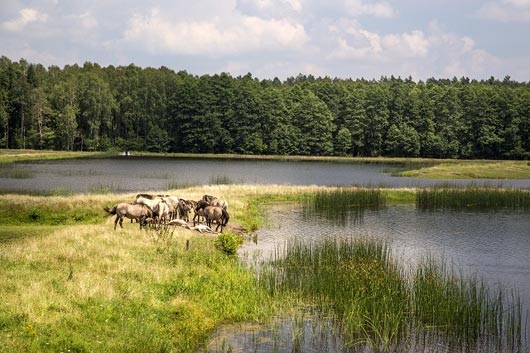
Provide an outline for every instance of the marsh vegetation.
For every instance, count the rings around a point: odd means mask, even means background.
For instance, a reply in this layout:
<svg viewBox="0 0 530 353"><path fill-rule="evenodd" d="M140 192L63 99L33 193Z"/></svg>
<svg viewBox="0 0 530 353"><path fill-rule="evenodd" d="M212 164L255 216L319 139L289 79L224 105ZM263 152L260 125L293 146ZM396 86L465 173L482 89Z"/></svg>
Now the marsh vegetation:
<svg viewBox="0 0 530 353"><path fill-rule="evenodd" d="M393 258L389 246L380 240L372 239L356 239L343 241L330 240L314 243L300 241L288 244L277 252L275 259L261 270L259 284L274 297L281 296L298 298L292 302L304 303L312 308L318 320L330 320L348 352L367 346L372 352L407 351L407 347L416 346L420 351L442 344L454 352L517 351L521 350L521 339L523 320L519 299L516 294L507 301L503 289L491 289L478 278L466 278L458 274L458 269L448 267L442 262L428 258L412 272Z"/></svg>

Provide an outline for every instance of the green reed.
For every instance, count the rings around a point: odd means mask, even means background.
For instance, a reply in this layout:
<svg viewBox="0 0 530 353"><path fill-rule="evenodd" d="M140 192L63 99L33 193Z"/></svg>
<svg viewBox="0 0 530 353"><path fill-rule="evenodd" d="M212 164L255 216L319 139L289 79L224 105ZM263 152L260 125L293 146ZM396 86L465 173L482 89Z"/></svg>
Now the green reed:
<svg viewBox="0 0 530 353"><path fill-rule="evenodd" d="M313 303L320 313L327 317L332 317L335 324L344 337L347 346L352 346L358 343L367 343L376 348L388 349L398 343L406 328L406 318L408 295L400 270L389 256L389 249L385 243L373 240L343 241L326 240L322 243L312 244L297 242L287 245L283 252L279 252L275 261L261 273L260 283L273 294L292 293L301 296L302 300Z"/></svg>
<svg viewBox="0 0 530 353"><path fill-rule="evenodd" d="M258 277L260 285L274 295L293 295L305 303L309 303L325 318L331 318L344 340L347 348L360 344L367 345L374 351L400 351L413 340L425 341L427 336L435 339L428 344L434 345L442 342L458 352L478 351L480 345L500 347L499 351L516 351L521 348L522 316L520 302L517 295L513 295L510 301L505 299L503 291L490 289L482 281L475 278L468 278L439 262L429 259L418 265L413 274L391 258L390 249L386 243L372 239L326 240L321 243L294 242L277 251L275 260L261 270Z"/></svg>
<svg viewBox="0 0 530 353"><path fill-rule="evenodd" d="M482 280L475 277L466 277L456 271L455 266L447 267L444 263L428 257L418 267L412 281L412 289L413 293L412 310L414 314L414 325L424 333L433 332L458 351L484 350L484 345L488 347L497 347L497 351L505 351L514 352L521 350L522 316L522 308L519 295L513 291L510 298L505 298L505 291L501 288L491 289Z"/></svg>
<svg viewBox="0 0 530 353"><path fill-rule="evenodd" d="M305 203L305 208L308 213L312 215L316 214L322 217L342 223L352 221L357 221L362 220L365 209L378 209L386 205L386 195L381 189L369 188L371 189L348 188L338 188L330 190L321 190L316 192L307 199Z"/></svg>
<svg viewBox="0 0 530 353"><path fill-rule="evenodd" d="M471 186L466 188L444 187L437 187L433 188L419 189L416 194L416 204L419 209L439 209L443 208L458 209L470 208L479 209L498 209L502 208L517 209L530 209L530 190L518 189L507 189Z"/></svg>
<svg viewBox="0 0 530 353"><path fill-rule="evenodd" d="M209 179L209 184L212 185L230 185L235 184L235 181L230 178L229 176L223 175L217 175L215 176L211 176Z"/></svg>
<svg viewBox="0 0 530 353"><path fill-rule="evenodd" d="M5 164L0 163L0 178L21 179L25 179L34 177L32 171L28 168L22 167L18 165L11 163L3 163Z"/></svg>
<svg viewBox="0 0 530 353"><path fill-rule="evenodd" d="M167 181L167 190L178 189L185 189L197 186L200 184L197 182L182 181L174 179L171 179Z"/></svg>

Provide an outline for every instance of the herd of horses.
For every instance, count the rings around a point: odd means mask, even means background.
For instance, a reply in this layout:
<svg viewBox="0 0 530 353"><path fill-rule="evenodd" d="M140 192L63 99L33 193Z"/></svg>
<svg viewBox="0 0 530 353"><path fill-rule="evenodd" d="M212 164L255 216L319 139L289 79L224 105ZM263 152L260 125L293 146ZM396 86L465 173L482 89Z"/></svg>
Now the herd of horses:
<svg viewBox="0 0 530 353"><path fill-rule="evenodd" d="M181 199L175 196L164 195L138 194L133 202L127 203L119 203L111 208L104 207L104 210L111 215L116 215L114 226L115 231L118 223L123 229L123 220L126 218L137 221L140 225L140 229L149 225L153 227L157 227L168 224L179 225L191 229L195 229L201 232L206 231L213 231L211 227L216 224L215 232L219 230L222 232L223 228L227 224L230 217L227 210L228 206L227 201L210 195L205 195L198 201ZM193 227L189 225L190 221L190 213L193 213ZM204 220L205 225L201 224L201 220Z"/></svg>

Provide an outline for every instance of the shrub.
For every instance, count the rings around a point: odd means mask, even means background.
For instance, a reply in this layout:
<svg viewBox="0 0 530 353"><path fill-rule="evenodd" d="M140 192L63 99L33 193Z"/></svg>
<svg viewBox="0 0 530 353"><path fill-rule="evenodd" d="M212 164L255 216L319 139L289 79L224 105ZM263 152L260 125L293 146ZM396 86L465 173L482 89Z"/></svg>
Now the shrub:
<svg viewBox="0 0 530 353"><path fill-rule="evenodd" d="M243 241L242 237L232 232L225 232L227 233L222 233L218 235L217 239L215 241L215 246L220 250L229 255L234 255L237 251L239 246Z"/></svg>

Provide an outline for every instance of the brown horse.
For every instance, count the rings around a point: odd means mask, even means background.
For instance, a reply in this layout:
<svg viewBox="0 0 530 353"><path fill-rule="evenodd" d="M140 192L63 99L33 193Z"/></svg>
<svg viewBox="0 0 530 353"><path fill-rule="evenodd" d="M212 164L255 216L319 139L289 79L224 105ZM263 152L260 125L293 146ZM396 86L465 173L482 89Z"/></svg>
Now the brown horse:
<svg viewBox="0 0 530 353"><path fill-rule="evenodd" d="M228 202L226 200L220 199L214 196L208 195L203 195L202 199L210 204L210 206L221 207L226 210L227 210L228 206Z"/></svg>
<svg viewBox="0 0 530 353"><path fill-rule="evenodd" d="M186 220L184 221L189 222L189 212L191 211L192 207L190 203L183 199L180 199L178 203L178 215L179 213L181 219Z"/></svg>
<svg viewBox="0 0 530 353"><path fill-rule="evenodd" d="M215 206L211 206L207 201L201 200L197 202L196 212L203 210L205 218L206 218L207 226L211 227L213 221L217 221L217 226L215 230L216 232L221 226L221 233L223 228L227 224L229 219L229 215L227 211L222 207Z"/></svg>
<svg viewBox="0 0 530 353"><path fill-rule="evenodd" d="M116 215L115 223L114 227L115 231L118 223L119 222L121 228L123 228L123 219L126 217L132 220L135 219L140 223L140 229L146 224L146 220L153 217L153 212L147 206L143 204L138 204L120 203L109 209L108 207L104 207L104 210L111 215Z"/></svg>

